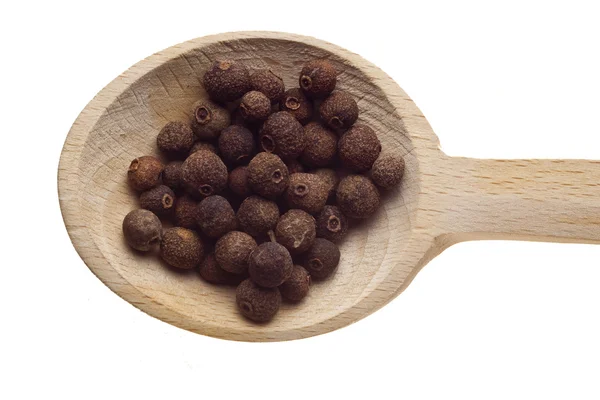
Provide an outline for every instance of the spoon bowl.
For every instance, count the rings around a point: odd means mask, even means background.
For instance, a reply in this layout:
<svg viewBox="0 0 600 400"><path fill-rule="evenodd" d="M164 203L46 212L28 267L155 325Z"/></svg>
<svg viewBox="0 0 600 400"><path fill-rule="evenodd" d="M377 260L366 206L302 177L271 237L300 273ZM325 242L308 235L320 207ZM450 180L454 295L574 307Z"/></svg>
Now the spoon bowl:
<svg viewBox="0 0 600 400"><path fill-rule="evenodd" d="M231 340L272 341L304 338L338 329L363 318L384 305L404 290L419 270L446 247L461 240L493 238L590 242L599 241L598 207L593 200L598 193L599 165L592 161L541 160L477 160L447 157L440 149L438 139L416 105L389 76L361 57L339 47L310 37L270 32L238 32L199 38L174 46L149 57L130 68L104 88L84 109L69 132L61 155L58 178L59 198L65 224L75 248L93 273L113 291L139 309L170 324L202 334ZM315 58L327 58L339 72L337 88L352 93L361 111L359 121L370 126L378 133L384 151L402 155L406 162L406 172L400 187L386 194L376 215L354 227L341 245L341 260L336 274L326 281L313 284L307 298L298 305L284 305L274 320L267 324L256 324L243 318L236 309L234 289L207 284L193 271L183 273L167 268L157 257L133 252L122 239L121 224L124 216L138 205L136 196L127 185L126 172L131 159L142 155L158 153L155 142L156 134L167 121L187 119L193 102L207 97L201 83L203 73L215 59L237 59L252 69L271 68L283 77L287 88L298 87L297 75L303 64Z"/></svg>

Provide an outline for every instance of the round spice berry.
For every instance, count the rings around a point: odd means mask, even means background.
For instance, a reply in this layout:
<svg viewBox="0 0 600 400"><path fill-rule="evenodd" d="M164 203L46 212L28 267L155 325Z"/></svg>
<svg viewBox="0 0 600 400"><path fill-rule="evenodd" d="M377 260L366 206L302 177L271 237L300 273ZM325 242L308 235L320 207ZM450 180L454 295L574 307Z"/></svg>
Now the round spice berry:
<svg viewBox="0 0 600 400"><path fill-rule="evenodd" d="M195 143L194 144L189 152L189 156L190 155L200 150L204 150L217 154L217 149L215 145L211 143L199 141Z"/></svg>
<svg viewBox="0 0 600 400"><path fill-rule="evenodd" d="M278 156L264 152L260 152L250 162L248 166L248 181L253 191L262 196L271 199L276 197L283 193L289 184L289 174L286 166Z"/></svg>
<svg viewBox="0 0 600 400"><path fill-rule="evenodd" d="M328 166L333 163L337 152L337 146L338 140L337 135L317 122L312 122L304 127L306 146L301 156L301 161L309 167L315 168Z"/></svg>
<svg viewBox="0 0 600 400"><path fill-rule="evenodd" d="M327 200L329 192L329 188L318 175L306 173L298 173L290 175L290 182L286 192L286 198L290 208L298 208L312 214L318 214L323 208Z"/></svg>
<svg viewBox="0 0 600 400"><path fill-rule="evenodd" d="M201 198L220 193L227 185L228 172L226 167L218 156L211 152L204 150L200 150L189 156L184 162L182 166L182 180L187 191L193 196Z"/></svg>
<svg viewBox="0 0 600 400"><path fill-rule="evenodd" d="M332 169L328 168L321 168L314 171L312 173L320 177L328 188L328 199L335 198L335 194L339 183L339 177L336 171Z"/></svg>
<svg viewBox="0 0 600 400"><path fill-rule="evenodd" d="M341 91L337 91L333 93L322 102L319 109L321 118L330 128L337 130L342 130L350 127L357 121L359 111L355 100L349 93Z"/></svg>
<svg viewBox="0 0 600 400"><path fill-rule="evenodd" d="M172 161L166 165L162 173L162 178L163 184L175 191L184 188L181 180L181 169L183 162L181 161Z"/></svg>
<svg viewBox="0 0 600 400"><path fill-rule="evenodd" d="M310 61L302 68L299 79L299 85L307 96L311 98L323 98L330 94L334 90L336 85L337 71L329 61L322 59Z"/></svg>
<svg viewBox="0 0 600 400"><path fill-rule="evenodd" d="M196 227L197 202L188 195L185 195L177 198L175 203L174 220L174 224L179 227L190 229L195 229Z"/></svg>
<svg viewBox="0 0 600 400"><path fill-rule="evenodd" d="M293 302L299 302L307 295L310 287L310 275L306 269L299 265L294 265L290 277L279 287L282 297L287 300Z"/></svg>
<svg viewBox="0 0 600 400"><path fill-rule="evenodd" d="M248 162L255 151L255 147L254 138L251 132L245 127L237 125L232 125L222 131L218 141L219 151L222 157L225 162L232 165L246 163Z"/></svg>
<svg viewBox="0 0 600 400"><path fill-rule="evenodd" d="M320 280L325 279L332 275L338 265L340 258L340 252L337 246L332 242L322 238L317 238L312 246L308 251L303 258L303 265L310 274L313 279Z"/></svg>
<svg viewBox="0 0 600 400"><path fill-rule="evenodd" d="M250 78L252 90L259 91L268 97L272 103L278 102L285 90L285 86L283 80L270 69L262 69L253 73Z"/></svg>
<svg viewBox="0 0 600 400"><path fill-rule="evenodd" d="M222 130L229 126L231 121L228 110L207 99L196 101L192 107L192 112L191 127L197 138L201 140L212 140L217 138Z"/></svg>
<svg viewBox="0 0 600 400"><path fill-rule="evenodd" d="M157 145L159 149L167 155L174 158L185 157L188 153L194 143L194 134L189 125L179 121L172 121L174 122L169 122L162 128L157 137Z"/></svg>
<svg viewBox="0 0 600 400"><path fill-rule="evenodd" d="M231 60L222 60L220 61L215 61L209 68L205 74L203 80L204 88L212 99L218 102L226 102L233 101L243 96L243 94L250 90L250 76L248 70L242 63Z"/></svg>
<svg viewBox="0 0 600 400"><path fill-rule="evenodd" d="M200 275L205 281L216 284L231 284L239 282L239 275L232 274L222 269L218 264L215 257L214 253L207 255L204 260L200 265L198 270Z"/></svg>
<svg viewBox="0 0 600 400"><path fill-rule="evenodd" d="M170 188L164 185L160 185L142 193L140 196L140 202L141 208L146 209L160 216L165 216L169 215L174 211L175 199L175 194Z"/></svg>
<svg viewBox="0 0 600 400"><path fill-rule="evenodd" d="M335 206L326 205L316 219L317 236L333 242L338 242L347 234L348 226L348 221L345 215Z"/></svg>
<svg viewBox="0 0 600 400"><path fill-rule="evenodd" d="M243 274L248 268L249 257L252 252L257 246L256 242L251 236L246 233L237 231L231 231L220 238L215 245L215 256L220 267L226 271L237 274Z"/></svg>
<svg viewBox="0 0 600 400"><path fill-rule="evenodd" d="M237 220L233 209L228 201L222 196L215 195L206 198L199 203L196 218L197 224L205 235L212 238L218 238L231 231L237 229Z"/></svg>
<svg viewBox="0 0 600 400"><path fill-rule="evenodd" d="M150 211L143 209L130 211L123 220L122 228L125 239L129 246L140 251L149 251L152 247L160 242L162 235L162 225L158 217Z"/></svg>
<svg viewBox="0 0 600 400"><path fill-rule="evenodd" d="M362 219L367 218L374 214L378 208L380 203L380 195L378 190L371 180L364 176L360 175L349 175L341 180L338 186L336 194L337 204L341 211L348 217Z"/></svg>
<svg viewBox="0 0 600 400"><path fill-rule="evenodd" d="M152 188L160 184L161 180L161 175L165 165L158 159L152 156L142 156L133 160L130 165L128 171L128 182L133 189L140 191L144 191Z"/></svg>
<svg viewBox="0 0 600 400"><path fill-rule="evenodd" d="M184 269L190 269L199 265L203 258L204 254L204 246L202 241L197 233L189 229L179 227L175 227L164 230L160 246L160 252L162 259L170 265L177 268Z"/></svg>
<svg viewBox="0 0 600 400"><path fill-rule="evenodd" d="M243 95L239 107L241 115L246 121L261 121L266 119L271 112L271 100L264 94L258 91L250 91Z"/></svg>
<svg viewBox="0 0 600 400"><path fill-rule="evenodd" d="M288 171L290 175L295 173L304 172L305 172L305 169L303 165L298 160L294 159L293 160L289 160L285 163L288 169Z"/></svg>
<svg viewBox="0 0 600 400"><path fill-rule="evenodd" d="M279 244L274 242L267 242L258 246L250 255L249 270L250 279L259 286L263 287L272 288L281 285L284 281L290 277L293 267L293 262L290 254L286 248Z"/></svg>
<svg viewBox="0 0 600 400"><path fill-rule="evenodd" d="M294 88L285 92L280 101L279 107L280 111L286 111L290 113L303 125L309 122L313 114L313 105L312 101L308 99L300 89Z"/></svg>
<svg viewBox="0 0 600 400"><path fill-rule="evenodd" d="M373 165L371 172L371 178L376 185L384 189L390 189L400 184L405 170L405 160L400 156L388 154L379 157Z"/></svg>
<svg viewBox="0 0 600 400"><path fill-rule="evenodd" d="M374 131L366 125L358 124L349 129L340 139L338 145L339 158L344 166L350 170L357 172L365 172L369 170L377 159L381 151L381 144Z"/></svg>
<svg viewBox="0 0 600 400"><path fill-rule="evenodd" d="M257 285L249 279L240 283L236 290L236 303L242 315L255 322L269 322L277 313L281 304L281 295L278 288L263 288Z"/></svg>
<svg viewBox="0 0 600 400"><path fill-rule="evenodd" d="M263 125L260 132L260 146L264 151L278 155L283 159L293 159L300 156L305 146L305 139L302 125L288 112L280 111L270 115Z"/></svg>
<svg viewBox="0 0 600 400"><path fill-rule="evenodd" d="M277 223L275 230L275 235L278 243L282 244L291 254L296 255L305 252L313 245L316 235L316 226L315 219L310 215L304 211L296 209L292 209L282 215Z"/></svg>
<svg viewBox="0 0 600 400"><path fill-rule="evenodd" d="M250 196L243 201L238 210L237 217L242 230L253 236L260 236L275 228L276 225L279 218L279 209L276 203L258 196Z"/></svg>
<svg viewBox="0 0 600 400"><path fill-rule="evenodd" d="M229 189L235 194L243 198L250 196L252 193L248 180L248 166L241 166L236 168L229 173L228 184Z"/></svg>

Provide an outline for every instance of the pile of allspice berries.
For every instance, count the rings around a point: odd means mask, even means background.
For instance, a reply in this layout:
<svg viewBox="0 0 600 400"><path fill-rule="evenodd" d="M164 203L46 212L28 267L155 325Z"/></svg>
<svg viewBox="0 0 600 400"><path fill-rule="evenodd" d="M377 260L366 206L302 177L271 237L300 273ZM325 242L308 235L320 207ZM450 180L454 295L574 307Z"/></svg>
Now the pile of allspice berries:
<svg viewBox="0 0 600 400"><path fill-rule="evenodd" d="M199 100L192 106L190 121L169 121L158 134L157 142L162 158L148 155L133 159L127 173L129 185L138 192L141 208L130 212L123 221L124 237L130 246L139 251L148 251L159 245L161 258L173 268L188 269L197 268L201 277L210 283L236 285L236 303L241 314L254 322L268 322L278 312L282 300L299 303L307 294L311 282L331 278L341 258L337 244L345 237L351 220L369 218L380 206L380 190L390 189L400 183L404 170L404 158L391 154L380 157L381 145L373 128L357 122L359 109L354 98L346 91L336 90L337 71L328 60L313 60L304 65L299 74L299 88L285 89L283 80L270 70L249 71L242 62L222 60L213 63L205 73L202 84L211 100ZM170 160L166 165L160 158Z"/></svg>

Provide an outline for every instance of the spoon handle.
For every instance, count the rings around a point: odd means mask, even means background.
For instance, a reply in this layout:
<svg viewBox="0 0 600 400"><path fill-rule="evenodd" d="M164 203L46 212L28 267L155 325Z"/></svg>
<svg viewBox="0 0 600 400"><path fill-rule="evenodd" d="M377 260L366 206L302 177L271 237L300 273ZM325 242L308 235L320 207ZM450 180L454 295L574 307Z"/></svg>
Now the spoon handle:
<svg viewBox="0 0 600 400"><path fill-rule="evenodd" d="M444 172L438 184L447 186L440 192L446 192L444 199L445 207L441 217L441 225L454 241L485 239L498 239L588 243L600 243L600 161L581 160L488 160L448 157L444 163Z"/></svg>

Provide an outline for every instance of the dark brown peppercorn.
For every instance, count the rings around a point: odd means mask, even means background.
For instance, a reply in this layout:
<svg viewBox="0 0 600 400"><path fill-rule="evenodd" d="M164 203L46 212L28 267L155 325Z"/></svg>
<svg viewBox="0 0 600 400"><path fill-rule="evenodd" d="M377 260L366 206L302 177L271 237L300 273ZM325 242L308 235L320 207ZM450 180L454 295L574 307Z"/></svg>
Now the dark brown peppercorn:
<svg viewBox="0 0 600 400"><path fill-rule="evenodd" d="M286 160L297 158L303 152L305 145L305 139L302 125L288 112L280 111L270 115L263 125L260 132L260 146L264 151L275 154Z"/></svg>
<svg viewBox="0 0 600 400"><path fill-rule="evenodd" d="M377 159L381 151L381 144L374 131L366 125L358 124L349 129L340 139L338 145L339 158L344 166L350 170L357 172L365 172L369 170Z"/></svg>
<svg viewBox="0 0 600 400"><path fill-rule="evenodd" d="M332 242L322 238L317 238L312 246L302 259L304 259L303 266L307 269L311 276L313 278L317 280L324 279L332 275L338 264L340 259L340 252L337 246Z"/></svg>
<svg viewBox="0 0 600 400"><path fill-rule="evenodd" d="M162 235L162 225L158 217L150 211L144 209L132 210L127 214L123 221L122 227L123 233L127 243L133 248L140 251L149 251L153 245L157 244L160 242Z"/></svg>
<svg viewBox="0 0 600 400"><path fill-rule="evenodd" d="M229 173L228 184L229 189L236 195L244 198L250 196L252 193L248 180L248 166L242 166L236 168Z"/></svg>
<svg viewBox="0 0 600 400"><path fill-rule="evenodd" d="M206 99L195 102L192 109L191 127L197 138L201 140L212 140L217 138L222 130L229 126L231 121L228 110L207 99Z"/></svg>
<svg viewBox="0 0 600 400"><path fill-rule="evenodd" d="M345 215L335 206L326 205L316 219L317 236L333 242L338 242L346 235L348 228L348 221Z"/></svg>
<svg viewBox="0 0 600 400"><path fill-rule="evenodd" d="M184 162L182 166L182 180L187 191L193 196L201 198L220 193L227 185L228 172L226 167L218 156L211 152L204 150L200 150L189 156Z"/></svg>
<svg viewBox="0 0 600 400"><path fill-rule="evenodd" d="M237 229L237 222L235 213L229 202L222 196L215 195L206 198L199 203L196 216L197 224L205 235L212 238L218 238L231 231Z"/></svg>
<svg viewBox="0 0 600 400"><path fill-rule="evenodd" d="M185 196L178 197L175 204L175 211L174 222L176 226L185 228L190 229L195 229L196 227L197 202L188 195L183 195Z"/></svg>
<svg viewBox="0 0 600 400"><path fill-rule="evenodd" d="M174 161L167 164L164 169L162 174L162 178L163 184L169 187L174 191L184 188L181 179L181 167L183 163L182 161Z"/></svg>
<svg viewBox="0 0 600 400"><path fill-rule="evenodd" d="M337 135L317 122L312 122L304 127L306 146L301 156L301 160L306 166L315 168L328 166L333 163L337 152L337 144L338 140Z"/></svg>
<svg viewBox="0 0 600 400"><path fill-rule="evenodd" d="M331 63L323 59L309 61L302 69L299 78L299 85L309 98L323 98L330 94L335 88L336 84L337 72Z"/></svg>
<svg viewBox="0 0 600 400"><path fill-rule="evenodd" d="M165 216L169 215L174 211L175 195L173 191L168 187L164 185L160 185L142 193L140 196L140 202L141 208L148 210L159 216Z"/></svg>
<svg viewBox="0 0 600 400"><path fill-rule="evenodd" d="M355 123L358 117L359 110L355 100L348 92L337 91L333 93L322 102L320 106L320 115L322 119L330 128L338 130L348 129L350 127Z"/></svg>
<svg viewBox="0 0 600 400"><path fill-rule="evenodd" d="M313 245L316 235L316 226L315 219L310 215L304 211L296 209L292 209L282 215L276 225L275 232L277 242L283 245L291 254L296 255L305 252Z"/></svg>
<svg viewBox="0 0 600 400"><path fill-rule="evenodd" d="M371 172L371 178L376 185L384 189L390 189L396 186L401 182L405 168L405 161L401 156L391 155L392 154L380 156L374 163Z"/></svg>
<svg viewBox="0 0 600 400"><path fill-rule="evenodd" d="M299 208L311 214L318 214L323 208L326 203L329 192L329 188L318 175L306 173L298 173L290 175L290 182L286 192L286 198L290 208Z"/></svg>
<svg viewBox="0 0 600 400"><path fill-rule="evenodd" d="M248 279L239 284L236 290L236 303L242 315L251 320L257 322L269 322L277 313L281 304L281 295L278 288L262 288Z"/></svg>
<svg viewBox="0 0 600 400"><path fill-rule="evenodd" d="M293 160L289 160L285 163L288 169L289 174L292 174L301 172L305 172L305 168L304 167L298 160L294 159Z"/></svg>
<svg viewBox="0 0 600 400"><path fill-rule="evenodd" d="M321 168L313 171L314 174L320 177L324 182L328 189L328 199L334 199L338 184L339 184L339 177L336 171L332 169L326 168Z"/></svg>
<svg viewBox="0 0 600 400"><path fill-rule="evenodd" d="M272 288L281 285L284 281L290 277L293 267L293 262L290 254L286 248L279 244L274 242L267 242L258 246L250 255L249 270L250 279L259 286L263 287Z"/></svg>
<svg viewBox="0 0 600 400"><path fill-rule="evenodd" d="M161 180L161 175L165 165L158 159L152 156L143 156L133 160L130 165L128 171L128 182L133 189L140 191L145 191L160 184Z"/></svg>
<svg viewBox="0 0 600 400"><path fill-rule="evenodd" d="M251 236L246 233L237 231L231 231L220 238L215 245L215 256L220 267L226 271L237 274L243 274L248 268L249 257L252 252L257 246L256 242Z"/></svg>
<svg viewBox="0 0 600 400"><path fill-rule="evenodd" d="M378 208L380 201L380 195L378 190L371 180L364 176L360 175L349 175L340 181L336 194L337 204L341 211L348 217L361 219L370 217Z"/></svg>
<svg viewBox="0 0 600 400"><path fill-rule="evenodd" d="M157 145L160 150L170 157L179 158L181 157L185 158L194 143L194 134L189 125L179 121L172 121L174 122L169 122L162 128L157 137Z"/></svg>
<svg viewBox="0 0 600 400"><path fill-rule="evenodd" d="M250 77L252 89L260 92L266 95L270 99L271 103L277 103L285 91L285 88L283 80L269 69L264 69L255 72Z"/></svg>
<svg viewBox="0 0 600 400"><path fill-rule="evenodd" d="M250 196L243 201L238 210L237 216L241 229L253 236L260 236L275 228L276 225L279 218L279 209L276 203L258 196Z"/></svg>
<svg viewBox="0 0 600 400"><path fill-rule="evenodd" d="M204 76L203 83L205 89L211 98L219 103L233 101L243 96L243 94L249 91L251 86L249 73L247 69L242 63L231 60L223 60L219 61L215 61L207 71Z"/></svg>
<svg viewBox="0 0 600 400"><path fill-rule="evenodd" d="M282 297L291 302L299 302L307 295L310 287L310 275L306 269L299 265L294 265L291 276L279 287Z"/></svg>
<svg viewBox="0 0 600 400"><path fill-rule="evenodd" d="M282 111L286 111L290 113L303 125L309 122L313 114L313 105L312 101L308 99L300 89L294 88L285 92L280 101L279 108Z"/></svg>
<svg viewBox="0 0 600 400"><path fill-rule="evenodd" d="M250 186L254 192L264 197L271 199L276 197L283 193L289 184L289 174L286 166L278 156L264 152L260 152L250 162L248 166L248 179Z"/></svg>
<svg viewBox="0 0 600 400"><path fill-rule="evenodd" d="M266 95L258 91L250 91L243 95L239 107L241 115L246 121L261 121L266 119L271 114L271 101Z"/></svg>
<svg viewBox="0 0 600 400"><path fill-rule="evenodd" d="M224 161L229 164L233 165L247 163L255 151L255 147L254 138L251 132L247 128L237 125L232 125L222 131L218 141L219 151Z"/></svg>
<svg viewBox="0 0 600 400"><path fill-rule="evenodd" d="M189 153L190 155L200 150L204 150L217 154L217 149L215 145L211 143L199 141L195 143L194 144Z"/></svg>
<svg viewBox="0 0 600 400"><path fill-rule="evenodd" d="M239 282L239 275L232 274L222 269L218 264L215 257L214 253L210 253L212 254L207 255L204 260L200 265L198 270L200 275L205 281L216 284L231 284Z"/></svg>
<svg viewBox="0 0 600 400"><path fill-rule="evenodd" d="M200 264L204 255L204 244L197 233L188 229L179 227L175 227L164 230L161 242L160 250L161 258L171 266L182 269L191 269Z"/></svg>

